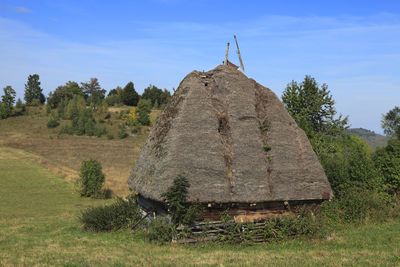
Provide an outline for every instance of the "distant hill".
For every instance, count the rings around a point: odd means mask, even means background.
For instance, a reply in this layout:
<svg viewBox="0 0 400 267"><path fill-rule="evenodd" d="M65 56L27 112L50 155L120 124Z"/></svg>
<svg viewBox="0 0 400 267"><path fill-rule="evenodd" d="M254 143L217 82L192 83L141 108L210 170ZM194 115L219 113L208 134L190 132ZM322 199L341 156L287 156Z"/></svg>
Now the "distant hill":
<svg viewBox="0 0 400 267"><path fill-rule="evenodd" d="M350 128L345 131L351 134L355 134L359 136L363 139L375 150L377 146L378 147L386 146L387 142L389 139L389 137L382 135L378 134L373 131L362 128Z"/></svg>

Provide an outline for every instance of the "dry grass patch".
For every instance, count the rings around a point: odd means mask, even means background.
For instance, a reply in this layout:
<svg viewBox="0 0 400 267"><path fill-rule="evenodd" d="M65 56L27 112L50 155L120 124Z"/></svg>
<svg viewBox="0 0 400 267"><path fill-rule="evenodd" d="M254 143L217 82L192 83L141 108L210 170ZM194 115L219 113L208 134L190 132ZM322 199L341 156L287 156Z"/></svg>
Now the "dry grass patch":
<svg viewBox="0 0 400 267"><path fill-rule="evenodd" d="M105 187L111 189L114 195L121 196L126 196L129 192L129 188L127 184L128 177L138 155L147 138L149 127L143 127L142 134L135 135L121 140L117 139L109 140L105 137L98 138L94 137L81 136L57 135L58 128L50 129L46 128L47 117L42 110L36 109L31 109L31 115L27 115L0 120L0 145L24 150L33 153L30 158L56 174L73 181L78 175L79 169L82 161L91 158L98 160L102 165L103 171L106 175ZM114 113L109 122L104 124L110 131L116 133L118 130L118 124L121 122ZM155 111L152 116L155 117L159 111ZM122 106L119 110L125 109Z"/></svg>

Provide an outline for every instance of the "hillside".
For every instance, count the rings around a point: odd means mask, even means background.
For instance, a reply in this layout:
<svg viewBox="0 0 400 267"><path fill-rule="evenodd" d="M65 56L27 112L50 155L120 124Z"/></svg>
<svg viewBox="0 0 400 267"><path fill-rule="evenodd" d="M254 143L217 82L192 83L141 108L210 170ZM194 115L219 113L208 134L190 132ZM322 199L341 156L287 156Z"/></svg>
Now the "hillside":
<svg viewBox="0 0 400 267"><path fill-rule="evenodd" d="M345 131L351 134L355 134L359 136L363 139L374 149L378 148L376 147L381 147L386 146L387 142L389 139L389 137L375 133L373 131L362 128L350 128Z"/></svg>
<svg viewBox="0 0 400 267"><path fill-rule="evenodd" d="M44 107L40 108L36 107L29 107L27 114L20 116L16 116L0 120L0 146L3 146L21 149L36 155L33 160L39 163L47 169L60 176L72 181L79 176L79 169L82 161L91 158L98 160L102 165L103 171L106 175L105 187L111 190L114 195L119 196L126 196L130 192L126 181L138 155L147 138L150 127L144 125L140 134L135 134L123 139L118 139L117 134L119 130L118 126L122 121L118 116L121 110L129 109L129 107L112 108L108 109L111 115L109 119L105 120L101 125L107 128L108 132L114 136L114 139L108 140L106 136L98 137L81 136L64 134L60 135L59 131L62 126L70 123L70 121L61 121L61 125L52 129L48 129L46 125L48 118ZM153 121L160 111L155 109L151 115Z"/></svg>

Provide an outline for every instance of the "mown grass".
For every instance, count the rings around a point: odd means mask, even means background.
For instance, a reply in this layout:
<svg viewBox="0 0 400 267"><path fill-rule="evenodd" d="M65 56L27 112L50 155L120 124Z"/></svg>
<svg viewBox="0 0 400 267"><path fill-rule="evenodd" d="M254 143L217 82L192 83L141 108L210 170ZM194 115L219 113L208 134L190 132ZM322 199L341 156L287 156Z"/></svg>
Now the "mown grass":
<svg viewBox="0 0 400 267"><path fill-rule="evenodd" d="M130 107L110 108L111 118L102 123L101 127L106 126L108 131L114 135L114 140L108 140L106 136L98 137L59 135L57 133L62 125L72 123L69 121L62 121L59 127L52 129L48 129L46 125L48 118L44 108L30 107L27 115L11 117L0 121L0 145L21 149L35 154L34 160L49 170L57 174L70 180L74 180L78 175L79 169L82 161L91 158L98 160L102 165L103 171L106 175L105 187L110 189L114 195L121 196L125 196L129 194L129 189L127 183L127 179L139 153L147 138L150 128L143 126L142 133L131 136L121 140L117 138L118 124L122 122L117 115L120 111ZM160 112L159 110L154 110L151 115L153 121Z"/></svg>
<svg viewBox="0 0 400 267"><path fill-rule="evenodd" d="M0 147L0 266L16 265L89 266L97 265L106 266L191 266L195 265L218 266L352 266L373 266L377 265L400 266L400 221L393 221L381 224L370 224L359 227L351 226L329 234L329 238L322 240L293 240L279 243L252 245L253 246L239 245L205 244L185 246L173 244L161 245L147 242L139 235L133 235L126 231L106 233L95 233L83 231L77 219L80 211L90 205L101 205L110 201L81 198L74 191L73 184L46 170L32 160L33 155L16 149Z"/></svg>

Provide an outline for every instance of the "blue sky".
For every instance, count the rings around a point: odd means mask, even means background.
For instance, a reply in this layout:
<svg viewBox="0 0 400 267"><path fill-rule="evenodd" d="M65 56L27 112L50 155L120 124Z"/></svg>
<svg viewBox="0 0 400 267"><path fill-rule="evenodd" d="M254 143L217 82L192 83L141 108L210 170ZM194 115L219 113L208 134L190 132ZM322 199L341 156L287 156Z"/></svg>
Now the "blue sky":
<svg viewBox="0 0 400 267"><path fill-rule="evenodd" d="M381 133L380 123L381 115L400 103L400 1L216 1L151 0L147 1L39 1L0 1L0 89L10 84L17 91L17 95L22 98L27 76L34 73L39 74L45 94L70 80L81 82L97 76L102 87L109 90L132 80L138 93L151 83L170 90L177 87L184 76L193 70L210 70L223 61L227 41L233 43L233 34L237 35L247 75L273 90L279 97L290 80L302 81L306 74L313 76L320 83L327 83L335 100L338 112L349 116L352 127L363 127ZM231 49L230 60L238 64L235 49Z"/></svg>

